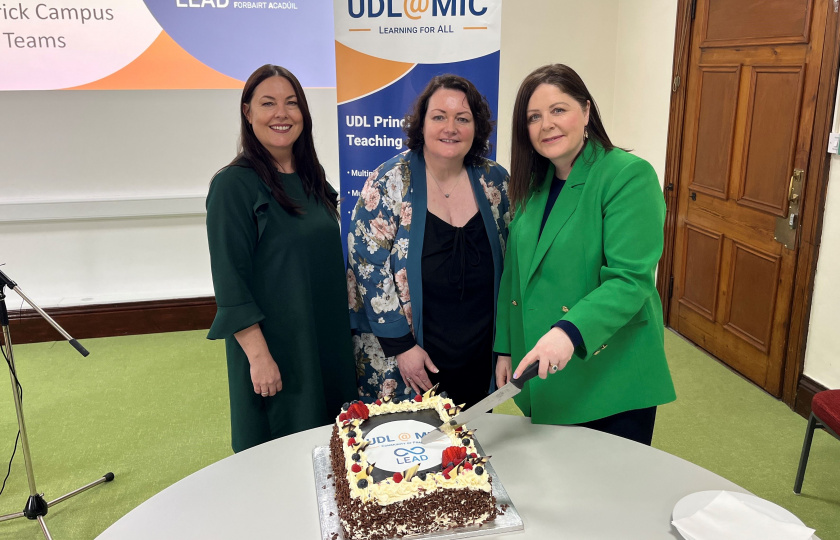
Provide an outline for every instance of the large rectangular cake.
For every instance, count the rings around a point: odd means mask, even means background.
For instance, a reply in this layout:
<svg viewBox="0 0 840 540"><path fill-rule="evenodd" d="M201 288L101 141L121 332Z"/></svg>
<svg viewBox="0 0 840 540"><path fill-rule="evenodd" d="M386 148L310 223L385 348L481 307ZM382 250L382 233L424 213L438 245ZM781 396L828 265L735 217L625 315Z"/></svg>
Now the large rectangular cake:
<svg viewBox="0 0 840 540"><path fill-rule="evenodd" d="M490 476L485 467L488 457L479 455L474 444L473 433L462 426L454 429L447 425L444 429L445 437L426 446L419 441L425 434L455 416L461 410L444 394L436 396L434 387L425 394L398 402L387 397L368 405L359 401L346 405L336 420L330 443L330 459L334 475L337 507L345 538L355 540L378 540L485 523L497 517L496 500L492 493Z"/></svg>

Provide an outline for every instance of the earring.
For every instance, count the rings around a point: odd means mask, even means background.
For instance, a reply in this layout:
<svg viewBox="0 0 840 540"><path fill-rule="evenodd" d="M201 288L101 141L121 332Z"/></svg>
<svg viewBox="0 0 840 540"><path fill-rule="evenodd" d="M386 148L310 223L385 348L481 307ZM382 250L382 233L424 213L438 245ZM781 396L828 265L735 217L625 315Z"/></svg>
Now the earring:
<svg viewBox="0 0 840 540"><path fill-rule="evenodd" d="M583 136L584 140L588 139L589 135L588 134L588 126L585 126L584 128L584 132Z"/></svg>

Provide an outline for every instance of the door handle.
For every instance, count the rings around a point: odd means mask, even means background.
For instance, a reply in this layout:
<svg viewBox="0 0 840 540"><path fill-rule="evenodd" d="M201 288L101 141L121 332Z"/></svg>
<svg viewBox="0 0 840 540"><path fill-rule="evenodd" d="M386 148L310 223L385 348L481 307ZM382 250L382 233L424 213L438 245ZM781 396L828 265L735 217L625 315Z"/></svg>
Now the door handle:
<svg viewBox="0 0 840 540"><path fill-rule="evenodd" d="M788 192L789 214L789 226L794 229L796 220L800 211L800 198L802 187L802 180L805 172L801 169L795 169L791 178Z"/></svg>
<svg viewBox="0 0 840 540"><path fill-rule="evenodd" d="M774 239L779 242L785 245L787 249L795 249L796 231L798 227L801 202L801 195L803 186L804 170L800 169L794 169L790 182L787 194L788 210L786 218L780 217L776 219L776 223Z"/></svg>
<svg viewBox="0 0 840 540"><path fill-rule="evenodd" d="M791 178L788 193L788 201L791 202L796 201L800 195L802 176L804 173L804 171L800 169L795 169L793 174Z"/></svg>

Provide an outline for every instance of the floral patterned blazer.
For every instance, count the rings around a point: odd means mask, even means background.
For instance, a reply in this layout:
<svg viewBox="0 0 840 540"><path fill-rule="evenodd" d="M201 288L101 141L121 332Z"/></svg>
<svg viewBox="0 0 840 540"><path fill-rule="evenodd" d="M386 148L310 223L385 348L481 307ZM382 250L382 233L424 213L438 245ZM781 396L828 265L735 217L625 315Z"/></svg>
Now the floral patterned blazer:
<svg viewBox="0 0 840 540"><path fill-rule="evenodd" d="M376 336L396 338L412 332L418 345L423 346L421 259L427 209L427 189L424 159L421 155L409 150L380 165L367 179L353 212L351 229L348 234L348 295L360 392L363 397L377 398L384 394L409 392L398 373L395 357L385 357ZM494 299L498 294L510 216L507 192L509 176L505 169L493 161L484 160L480 165L466 167L468 175L490 242L494 265Z"/></svg>

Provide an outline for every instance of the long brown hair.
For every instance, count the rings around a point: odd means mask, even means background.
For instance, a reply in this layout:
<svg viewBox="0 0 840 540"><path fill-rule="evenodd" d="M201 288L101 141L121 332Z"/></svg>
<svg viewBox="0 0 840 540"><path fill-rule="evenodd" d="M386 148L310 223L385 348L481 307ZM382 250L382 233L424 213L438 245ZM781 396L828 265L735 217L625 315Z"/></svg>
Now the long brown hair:
<svg viewBox="0 0 840 540"><path fill-rule="evenodd" d="M274 160L270 153L257 138L245 114L243 105L250 104L256 87L265 80L275 75L287 79L294 89L303 118L303 129L297 140L293 143L292 152L296 171L301 179L306 195L315 194L318 200L328 208L332 214L338 217L337 196L330 193L324 171L317 156L312 135L312 121L307 101L301 84L291 72L281 66L266 64L251 74L244 86L240 102L240 116L241 126L238 153L230 165L240 164L244 158L271 190L273 196L284 209L291 214L303 214L300 205L287 195L278 177Z"/></svg>
<svg viewBox="0 0 840 540"><path fill-rule="evenodd" d="M416 99L412 107L412 111L405 117L404 130L407 135L406 146L413 151L421 153L424 145L423 128L430 98L437 90L442 88L461 91L465 94L475 125L473 142L464 160L465 165L471 166L480 164L491 149L489 141L494 125L489 105L486 99L468 79L452 74L444 74L432 78L426 87Z"/></svg>
<svg viewBox="0 0 840 540"><path fill-rule="evenodd" d="M608 152L615 147L610 140L602 123L596 103L580 76L571 68L562 64L553 64L540 67L527 76L522 82L518 91L514 107L512 125L511 162L509 193L510 200L513 207L521 206L524 211L525 202L530 194L544 179L551 161L535 152L530 139L527 121L527 108L531 97L540 84L551 84L570 96L585 110L588 101L590 105L587 129L589 138L599 144Z"/></svg>

